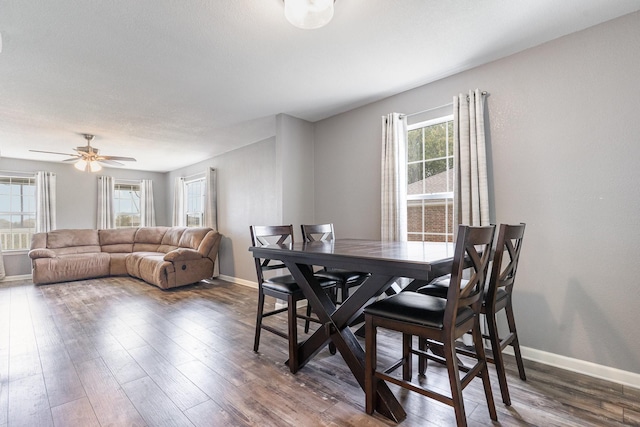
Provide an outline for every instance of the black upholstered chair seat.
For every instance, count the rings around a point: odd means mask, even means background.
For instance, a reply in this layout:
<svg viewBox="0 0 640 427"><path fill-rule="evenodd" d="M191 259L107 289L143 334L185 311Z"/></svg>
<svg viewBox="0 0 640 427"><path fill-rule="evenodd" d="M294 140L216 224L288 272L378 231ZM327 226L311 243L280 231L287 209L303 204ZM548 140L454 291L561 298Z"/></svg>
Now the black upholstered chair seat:
<svg viewBox="0 0 640 427"><path fill-rule="evenodd" d="M442 329L444 325L444 316L445 308L447 303L446 299L435 297L414 292L403 292L373 303L365 308L364 313L400 321L417 324L433 328ZM473 317L473 310L468 307L463 307L457 312L456 322L459 326Z"/></svg>
<svg viewBox="0 0 640 427"><path fill-rule="evenodd" d="M264 280L263 287L269 289L279 292L286 293L291 293L302 292L292 275L285 275L281 276L278 276ZM336 281L329 278L317 277L319 284L324 288L330 288L335 287Z"/></svg>
<svg viewBox="0 0 640 427"><path fill-rule="evenodd" d="M433 281L427 285L417 289L417 292L423 294L443 298L447 297L448 288L450 279L450 275L447 275ZM496 301L499 301L507 297L508 293L502 288L498 288L496 292ZM485 287L484 292L485 298L489 289ZM467 281L463 280L463 287L466 282ZM486 303L483 301L483 305Z"/></svg>

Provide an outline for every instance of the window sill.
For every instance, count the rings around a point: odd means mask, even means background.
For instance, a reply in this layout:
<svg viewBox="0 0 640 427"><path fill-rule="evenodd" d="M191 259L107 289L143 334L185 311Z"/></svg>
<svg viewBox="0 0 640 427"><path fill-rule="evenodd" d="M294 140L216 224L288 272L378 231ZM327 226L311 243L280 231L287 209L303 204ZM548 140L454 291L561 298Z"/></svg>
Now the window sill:
<svg viewBox="0 0 640 427"><path fill-rule="evenodd" d="M28 254L29 250L30 249L20 249L18 250L2 250L2 255L5 256L20 255L24 255Z"/></svg>

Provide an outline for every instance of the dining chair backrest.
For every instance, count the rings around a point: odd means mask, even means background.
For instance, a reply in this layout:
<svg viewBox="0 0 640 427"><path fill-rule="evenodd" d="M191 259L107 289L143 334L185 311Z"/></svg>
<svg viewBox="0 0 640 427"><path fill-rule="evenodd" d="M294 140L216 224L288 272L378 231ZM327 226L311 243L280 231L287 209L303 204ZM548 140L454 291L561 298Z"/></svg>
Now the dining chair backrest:
<svg viewBox="0 0 640 427"><path fill-rule="evenodd" d="M525 227L524 222L517 225L500 224L493 261L492 270L487 292L486 301L489 302L495 300L498 289L503 288L508 293L512 292L521 251Z"/></svg>
<svg viewBox="0 0 640 427"><path fill-rule="evenodd" d="M327 224L318 224L310 225L302 224L301 227L303 239L305 242L322 241L330 241L335 239L334 228L332 222Z"/></svg>
<svg viewBox="0 0 640 427"><path fill-rule="evenodd" d="M293 245L294 241L293 229L293 225L265 226L255 226L250 226L252 246L256 247L260 247L272 244L279 245ZM257 276L260 284L264 281L264 276L263 272L266 271L287 268L281 261L275 262L269 259L263 259L255 258Z"/></svg>
<svg viewBox="0 0 640 427"><path fill-rule="evenodd" d="M456 314L460 308L471 307L475 313L479 313L482 302L489 263L491 259L492 247L495 230L495 225L475 227L460 225L456 241L451 278L447 293L447 306L445 310L445 319L452 322L449 326L455 325ZM469 274L468 278L463 277L463 274Z"/></svg>

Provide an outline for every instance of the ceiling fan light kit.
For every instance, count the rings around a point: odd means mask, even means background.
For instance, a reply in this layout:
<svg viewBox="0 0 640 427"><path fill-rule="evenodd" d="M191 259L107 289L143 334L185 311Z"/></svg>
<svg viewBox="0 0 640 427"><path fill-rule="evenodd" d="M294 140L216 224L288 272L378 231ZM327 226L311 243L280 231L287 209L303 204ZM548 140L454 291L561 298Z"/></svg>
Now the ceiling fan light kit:
<svg viewBox="0 0 640 427"><path fill-rule="evenodd" d="M322 27L330 22L334 13L334 0L284 0L285 10L285 17L293 26L303 29L314 29Z"/></svg>
<svg viewBox="0 0 640 427"><path fill-rule="evenodd" d="M74 162L74 167L80 171L95 172L102 170L102 166L101 163L110 165L121 166L125 166L118 161L136 161L136 159L131 157L111 156L99 155L99 150L90 145L95 135L87 134L82 134L87 141L87 145L74 148L77 154L71 154L56 152L36 150L30 150L28 151L52 154L57 154L71 156L71 158L63 160L63 162Z"/></svg>
<svg viewBox="0 0 640 427"><path fill-rule="evenodd" d="M98 171L102 170L102 166L97 162L99 161L87 161L83 159L80 159L74 163L74 167L79 170L82 171L98 172Z"/></svg>

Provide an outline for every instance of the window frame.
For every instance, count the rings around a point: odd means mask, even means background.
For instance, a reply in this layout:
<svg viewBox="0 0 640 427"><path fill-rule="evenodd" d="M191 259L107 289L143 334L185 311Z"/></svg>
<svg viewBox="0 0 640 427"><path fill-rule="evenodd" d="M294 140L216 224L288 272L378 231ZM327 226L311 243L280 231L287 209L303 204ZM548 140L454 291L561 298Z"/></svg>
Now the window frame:
<svg viewBox="0 0 640 427"><path fill-rule="evenodd" d="M142 185L141 181L116 180L114 182L114 193L113 197L114 207L114 226L117 229L141 227L142 215L141 209L142 197ZM126 198L118 197L119 191L128 191L131 193L137 193L137 212L126 212L119 209L120 205L120 200L124 200ZM131 221L131 224L125 226L119 225L118 219L122 216L130 216L133 218L137 218L137 225L135 221ZM135 206L136 201L132 195L131 200L132 206ZM131 187L123 190L118 187Z"/></svg>
<svg viewBox="0 0 640 427"><path fill-rule="evenodd" d="M184 181L184 222L186 227L204 227L204 215L206 191L206 176L202 175ZM190 197L189 190L189 186L196 183L200 183L200 195L196 197L200 198L200 202L201 210L197 210L189 211L189 205ZM193 225L189 225L189 217L194 217L198 218L198 224Z"/></svg>
<svg viewBox="0 0 640 427"><path fill-rule="evenodd" d="M24 175L4 173L0 175L0 183L5 184L14 185L14 181L25 181L20 183L15 182L15 184L20 184L20 210L13 210L13 192L11 191L7 194L0 193L0 198L4 196L8 196L8 201L9 211L0 211L0 217L9 216L9 232L5 234L4 229L0 229L0 235L6 235L9 237L1 238L3 252L24 252L29 250L32 237L36 232L37 214L37 194L37 183L35 175L25 174ZM24 217L31 217L33 222L33 226L19 228L26 231L26 239L24 239L18 234L14 234L13 219L14 216L20 216L24 224ZM24 210L25 206L25 197L32 198L32 210ZM33 187L33 195L24 195L24 186L26 185ZM16 240L15 235L18 235L18 247L15 247ZM8 246L6 242L12 243ZM24 247L20 244L24 242Z"/></svg>
<svg viewBox="0 0 640 427"><path fill-rule="evenodd" d="M452 242L454 237L455 224L451 224L451 229L449 229L449 215L453 215L456 206L455 195L455 175L446 181L447 187L450 191L429 193L409 194L406 195L407 212L409 212L411 202L420 202L421 214L421 232L407 230L407 239L410 241L412 236L420 236L420 241L427 241L428 236L441 236L448 242ZM455 152L450 152L448 143L445 144L445 156L426 158L424 156L424 136L422 147L423 151L421 159L417 160L409 160L409 133L412 131L446 123L453 122L454 117L453 114L443 116L407 125L407 176L406 183L408 188L409 184L409 178L408 173L410 165L423 163L422 180L426 180L424 166L429 161L445 160L446 168L444 173L448 173L451 170L455 170ZM441 200L445 207L444 219L445 229L443 233L431 232L427 231L425 227L426 220L425 216L426 210L425 201L436 201ZM447 141L453 138L453 131L449 136L449 130L447 125Z"/></svg>

